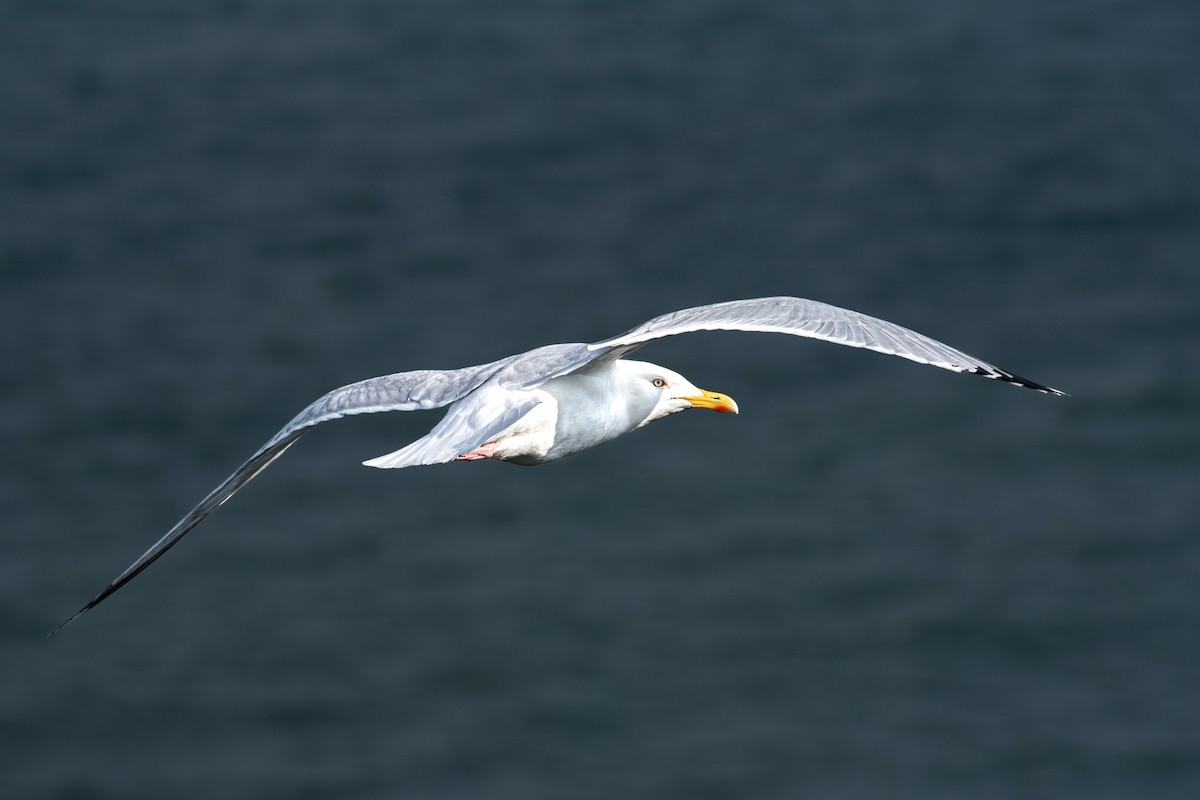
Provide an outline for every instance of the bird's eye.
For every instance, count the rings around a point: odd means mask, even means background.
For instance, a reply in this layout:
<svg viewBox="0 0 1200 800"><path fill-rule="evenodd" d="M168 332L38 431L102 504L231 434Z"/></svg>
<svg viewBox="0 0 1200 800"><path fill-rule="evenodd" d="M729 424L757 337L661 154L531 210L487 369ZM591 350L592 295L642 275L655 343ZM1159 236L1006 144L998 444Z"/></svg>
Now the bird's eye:
<svg viewBox="0 0 1200 800"><path fill-rule="evenodd" d="M657 377L652 380L652 385L657 388L664 388L667 384L666 380L660 377Z"/></svg>

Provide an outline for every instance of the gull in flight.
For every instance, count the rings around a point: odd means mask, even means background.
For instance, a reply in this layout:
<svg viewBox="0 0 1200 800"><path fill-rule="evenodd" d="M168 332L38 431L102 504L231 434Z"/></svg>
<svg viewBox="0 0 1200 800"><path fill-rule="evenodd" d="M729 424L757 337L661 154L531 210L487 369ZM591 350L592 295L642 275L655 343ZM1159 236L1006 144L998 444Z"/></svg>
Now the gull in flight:
<svg viewBox="0 0 1200 800"><path fill-rule="evenodd" d="M620 335L592 343L552 344L485 364L452 370L417 370L368 379L333 390L306 407L102 591L54 632L105 600L149 566L316 425L345 416L378 412L423 410L449 406L447 413L427 435L396 451L364 462L365 466L392 469L462 460L496 459L523 465L538 465L595 447L658 419L692 407L737 413L737 404L725 394L699 389L678 373L661 366L625 358L650 341L694 331L725 330L788 334L862 348L957 372L966 372L1054 395L1065 393L1022 378L921 334L883 320L816 301L788 296L732 301L696 307L659 316Z"/></svg>

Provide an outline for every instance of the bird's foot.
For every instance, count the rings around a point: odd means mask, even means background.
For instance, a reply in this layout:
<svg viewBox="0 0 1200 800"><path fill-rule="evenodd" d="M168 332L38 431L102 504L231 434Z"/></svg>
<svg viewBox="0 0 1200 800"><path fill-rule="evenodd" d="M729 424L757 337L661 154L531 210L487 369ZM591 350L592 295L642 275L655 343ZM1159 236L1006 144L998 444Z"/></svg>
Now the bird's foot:
<svg viewBox="0 0 1200 800"><path fill-rule="evenodd" d="M492 457L498 445L496 441L492 441L484 444L467 453L457 456L455 460L480 460Z"/></svg>

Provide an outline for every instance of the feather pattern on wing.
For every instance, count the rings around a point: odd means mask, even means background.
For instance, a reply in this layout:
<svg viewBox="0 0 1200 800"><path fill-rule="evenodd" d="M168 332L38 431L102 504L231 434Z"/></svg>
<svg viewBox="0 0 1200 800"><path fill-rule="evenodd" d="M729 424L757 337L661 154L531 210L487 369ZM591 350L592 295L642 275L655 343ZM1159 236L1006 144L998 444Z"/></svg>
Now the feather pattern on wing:
<svg viewBox="0 0 1200 800"><path fill-rule="evenodd" d="M896 324L863 314L816 301L792 297L772 297L719 303L669 313L648 321L621 335L590 344L589 349L603 353L625 355L653 340L695 331L716 330L754 331L796 335L854 347L859 347L958 372L964 371L1057 395L1063 392L1014 375L938 341Z"/></svg>
<svg viewBox="0 0 1200 800"><path fill-rule="evenodd" d="M358 381L331 391L309 405L263 447L264 450L298 430L309 428L323 422L350 415L396 411L428 410L447 405L468 395L500 370L522 356L510 356L493 362L454 370L420 370L397 373Z"/></svg>

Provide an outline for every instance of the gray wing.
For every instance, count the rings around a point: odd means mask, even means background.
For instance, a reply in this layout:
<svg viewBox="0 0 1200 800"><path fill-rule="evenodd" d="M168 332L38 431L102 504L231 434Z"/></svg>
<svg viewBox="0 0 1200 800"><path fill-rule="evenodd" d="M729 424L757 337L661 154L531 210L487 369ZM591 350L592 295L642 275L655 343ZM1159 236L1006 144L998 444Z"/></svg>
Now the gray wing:
<svg viewBox="0 0 1200 800"><path fill-rule="evenodd" d="M465 397L516 357L510 357L496 362L450 371L426 370L406 372L363 380L331 391L308 406L264 445L93 599L53 631L51 635L113 594L159 558L214 510L225 502L280 456L306 432L317 424L350 415L391 411L407 411L440 407Z"/></svg>
<svg viewBox="0 0 1200 800"><path fill-rule="evenodd" d="M863 314L816 301L792 297L771 297L727 302L686 309L657 317L618 336L596 342L588 346L597 358L620 357L653 340L690 332L708 330L729 330L780 333L812 338L849 346L864 348L957 372L967 372L1056 395L1065 393L1008 372L938 341L893 323Z"/></svg>
<svg viewBox="0 0 1200 800"><path fill-rule="evenodd" d="M382 469L390 469L446 463L483 445L522 418L542 401L538 398L511 392L503 392L491 402L476 402L482 390L460 403L456 403L439 423L425 436L394 452L364 461L362 465Z"/></svg>

